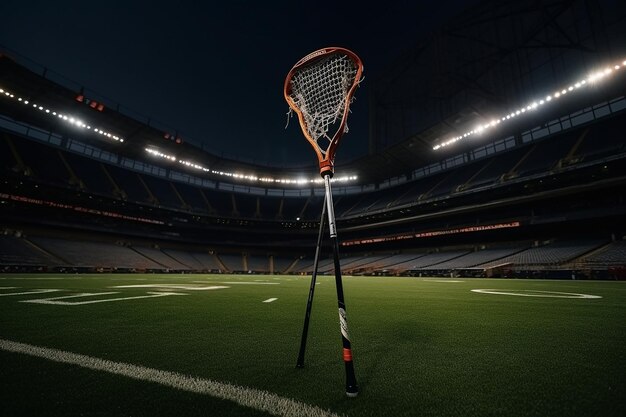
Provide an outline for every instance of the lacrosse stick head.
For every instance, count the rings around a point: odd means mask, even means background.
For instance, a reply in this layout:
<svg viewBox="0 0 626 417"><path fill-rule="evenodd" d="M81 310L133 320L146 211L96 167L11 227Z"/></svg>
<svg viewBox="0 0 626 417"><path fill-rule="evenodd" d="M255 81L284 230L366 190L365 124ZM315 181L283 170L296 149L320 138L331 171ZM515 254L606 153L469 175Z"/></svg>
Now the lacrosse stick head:
<svg viewBox="0 0 626 417"><path fill-rule="evenodd" d="M295 64L286 77L284 87L284 96L291 110L297 114L303 134L312 146L317 155L322 176L333 175L335 154L341 138L347 130L347 118L355 90L362 78L363 66L359 57L351 51L341 47L328 47L313 52L307 55Z"/></svg>

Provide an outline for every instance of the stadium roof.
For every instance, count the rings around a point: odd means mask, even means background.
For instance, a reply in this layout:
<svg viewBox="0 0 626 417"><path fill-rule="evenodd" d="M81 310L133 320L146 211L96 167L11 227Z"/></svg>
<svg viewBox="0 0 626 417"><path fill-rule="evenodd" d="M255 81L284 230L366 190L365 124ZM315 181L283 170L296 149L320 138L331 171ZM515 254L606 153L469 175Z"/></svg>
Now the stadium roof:
<svg viewBox="0 0 626 417"><path fill-rule="evenodd" d="M502 138L515 135L562 115L624 93L624 82L597 84L580 94L571 94L559 100L559 105L532 112L484 133L435 151L434 147L531 102L537 97L569 85L594 70L626 58L626 31L624 7L599 0L581 14L581 7L586 7L583 1L545 1L530 6L512 2L485 1L458 16L419 43L390 65L389 70L376 80L370 80L370 154L346 161L340 145L337 161L337 175L357 175L360 183L376 183L395 176L410 175L416 169L471 150ZM92 96L80 86L42 68L34 70L23 62L18 63L5 55L0 60L1 87L16 89L20 94L43 105L68 109L86 119L98 121L101 130L123 138L124 142L107 140L102 134L82 137L105 149L145 161L147 146L162 155L174 155L177 161L201 165L214 173L226 172L259 177L297 176L313 177L317 176L317 164L311 151L311 163L298 166L271 166L218 155L209 149L184 137L177 144L178 132L98 96ZM33 122L32 112L24 107L5 106L3 101L2 113L26 122ZM43 115L37 116L40 126L58 126L58 121ZM88 106L88 100L104 104L102 113ZM523 70L513 75L509 70L515 60ZM512 21L519 23L521 28L507 30ZM348 147L352 138L349 133L341 146ZM493 40L494 30L507 35ZM82 102L75 101L81 93L85 96ZM64 126L70 134L74 126Z"/></svg>

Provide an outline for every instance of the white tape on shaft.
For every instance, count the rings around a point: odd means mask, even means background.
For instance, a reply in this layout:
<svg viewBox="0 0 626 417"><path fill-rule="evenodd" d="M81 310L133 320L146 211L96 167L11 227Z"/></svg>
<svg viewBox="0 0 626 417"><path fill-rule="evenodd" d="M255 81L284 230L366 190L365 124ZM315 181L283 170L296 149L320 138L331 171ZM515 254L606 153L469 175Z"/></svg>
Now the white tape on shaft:
<svg viewBox="0 0 626 417"><path fill-rule="evenodd" d="M341 331L342 335L349 341L350 340L347 323L346 313L345 309L341 308L339 308L339 316Z"/></svg>

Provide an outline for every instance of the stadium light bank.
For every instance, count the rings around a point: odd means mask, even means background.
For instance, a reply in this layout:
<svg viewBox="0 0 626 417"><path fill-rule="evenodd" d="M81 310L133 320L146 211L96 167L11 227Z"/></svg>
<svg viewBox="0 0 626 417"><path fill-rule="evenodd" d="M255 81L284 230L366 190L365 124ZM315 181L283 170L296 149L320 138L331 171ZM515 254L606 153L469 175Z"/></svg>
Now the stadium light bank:
<svg viewBox="0 0 626 417"><path fill-rule="evenodd" d="M82 120L70 114L66 114L43 106L36 103L32 103L28 100L22 97L17 96L0 86L0 96L2 95L19 103L31 109L58 119L68 124L78 128L87 130L112 140L120 142L124 142L124 139L112 133L96 127L93 127Z"/></svg>
<svg viewBox="0 0 626 417"><path fill-rule="evenodd" d="M165 159L172 162L176 162L184 166L215 175L237 179L265 183L269 183L295 185L322 184L324 180L321 178L308 179L304 178L283 178L261 177L256 175L235 173L226 171L213 170L202 165L194 162L178 158L174 155L164 153L154 148L144 148L146 152L153 156ZM341 183L354 181L359 178L354 175L350 176L335 177L331 180Z"/></svg>
<svg viewBox="0 0 626 417"><path fill-rule="evenodd" d="M435 145L432 149L436 151L470 137L481 134L496 127L501 124L518 117L527 112L532 112L537 110L541 107L556 102L559 98L584 87L606 78L617 71L626 69L626 59L621 62L591 73L586 77L570 85L545 96L544 98L533 101L505 115L493 119L488 123L476 126L474 129Z"/></svg>
<svg viewBox="0 0 626 417"><path fill-rule="evenodd" d="M183 166L215 175L256 182L293 185L323 184L323 178L306 179L304 178L279 178L267 177L230 172L213 170L194 162L176 158L174 155L165 154L157 150L150 148L144 148L149 154L175 162L179 163ZM29 108L35 112L39 112L61 121L77 128L93 132L98 135L105 138L122 143L124 142L124 138L98 127L93 127L88 123L71 114L61 112L36 103L31 102L27 99L16 95L4 87L0 86L0 97L6 98ZM335 182L344 183L356 181L359 178L355 175L349 176L335 177L331 180Z"/></svg>

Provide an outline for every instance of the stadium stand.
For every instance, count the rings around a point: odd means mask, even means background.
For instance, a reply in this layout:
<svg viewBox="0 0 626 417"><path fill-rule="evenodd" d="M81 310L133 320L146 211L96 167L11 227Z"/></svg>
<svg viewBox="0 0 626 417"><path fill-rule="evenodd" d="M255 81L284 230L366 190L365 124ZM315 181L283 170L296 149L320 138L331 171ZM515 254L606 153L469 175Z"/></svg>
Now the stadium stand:
<svg viewBox="0 0 626 417"><path fill-rule="evenodd" d="M123 199L126 200L143 203L150 201L150 195L144 184L140 179L139 174L116 166L109 165L106 168L115 183L121 190Z"/></svg>
<svg viewBox="0 0 626 417"><path fill-rule="evenodd" d="M601 247L589 254L583 256L576 264L579 268L597 268L606 269L612 267L624 267L626 263L626 241L615 241Z"/></svg>
<svg viewBox="0 0 626 417"><path fill-rule="evenodd" d="M213 272L218 273L224 272L224 268L214 254L202 253L198 252L194 252L190 255L202 265L201 271Z"/></svg>
<svg viewBox="0 0 626 417"><path fill-rule="evenodd" d="M62 155L67 163L72 177L77 179L79 184L90 192L109 196L114 195L115 186L108 177L101 163L93 161L69 152Z"/></svg>
<svg viewBox="0 0 626 417"><path fill-rule="evenodd" d="M209 204L201 189L196 187L191 186L187 184L181 183L175 183L174 186L181 198L183 202L183 206L188 209L193 211L206 212L212 212L212 209Z"/></svg>
<svg viewBox="0 0 626 417"><path fill-rule="evenodd" d="M449 104L431 106L417 117L412 108L416 97L432 97L432 91L412 91L420 87L400 71L383 89L373 88L371 155L337 166L337 171L358 173L359 182L333 185L335 213L340 234L342 272L357 275L387 275L452 274L522 276L527 272L565 271L556 277L572 276L567 271L577 270L577 276L608 277L624 265L626 157L626 105L622 78L613 77L615 84L595 84L592 92L568 94L568 101L505 123L492 134L461 141L435 153L435 145L459 133L504 104L527 100L527 86L557 78L555 67L528 55L534 65L513 78L497 64L481 68L497 97L473 97L474 89L445 82L437 88L449 89ZM0 96L0 162L3 166L0 194L0 228L25 231L25 237L5 236L0 246L0 263L6 267L127 271L279 273L310 274L324 195L320 183L296 184L264 178L278 177L277 168L215 156L187 141L179 145L163 140L163 132L150 122L140 121L112 106L98 115L106 127L130 140L110 142L107 136L74 129L24 107L6 94ZM0 58L0 73L18 95L45 97L46 105L72 109L80 116L89 109L74 102L75 91L2 54ZM332 274L334 266L325 241L319 273ZM178 163L189 156L205 165L204 170ZM401 102L408 97L410 107L385 106L387 98ZM278 170L281 177L306 175L298 169ZM563 62L588 62L590 58L563 57ZM251 172L258 178L238 178L237 172ZM415 72L424 66L406 62ZM395 114L407 116L401 123ZM559 71L574 76L564 67Z"/></svg>
<svg viewBox="0 0 626 417"><path fill-rule="evenodd" d="M218 254L218 257L225 270L232 273L237 273L248 272L244 265L244 254L242 253L237 254L227 253Z"/></svg>
<svg viewBox="0 0 626 417"><path fill-rule="evenodd" d="M141 175L140 179L145 185L152 200L156 202L158 205L176 208L183 208L184 203L177 194L171 182L149 175Z"/></svg>
<svg viewBox="0 0 626 417"><path fill-rule="evenodd" d="M526 248L521 247L515 248L504 248L486 249L468 253L453 259L436 264L434 267L439 270L449 270L469 268L484 264L488 264L510 256L525 249Z"/></svg>
<svg viewBox="0 0 626 417"><path fill-rule="evenodd" d="M264 273L262 274L270 273L270 266L269 257L262 255L246 254L245 258L246 266L245 270L249 273Z"/></svg>
<svg viewBox="0 0 626 417"><path fill-rule="evenodd" d="M570 262L574 259L592 251L605 243L597 240L582 240L578 241L554 242L546 245L530 248L494 261L487 262L477 265L484 268L495 266L499 264L505 264L509 263L513 264L515 268L532 268L538 266L542 267L559 265Z"/></svg>
<svg viewBox="0 0 626 417"><path fill-rule="evenodd" d="M181 250L163 248L162 252L171 258L176 261L177 265L182 265L193 271L200 272L207 271L206 267L202 262L198 260L194 253Z"/></svg>
<svg viewBox="0 0 626 417"><path fill-rule="evenodd" d="M130 249L143 257L153 262L153 264L158 265L157 268L162 269L164 268L168 270L177 271L187 271L192 269L191 267L174 258L174 257L156 247L132 246Z"/></svg>
<svg viewBox="0 0 626 417"><path fill-rule="evenodd" d="M40 181L46 183L64 185L69 185L78 186L78 178L72 178L67 166L58 150L48 147L38 145L28 140L11 140L9 139L7 143L14 149L14 154L19 159L18 165L23 167L29 175L36 177Z"/></svg>
<svg viewBox="0 0 626 417"><path fill-rule="evenodd" d="M69 261L67 266L83 268L114 270L153 270L163 268L159 264L127 247L108 242L76 241L71 240L36 236L29 239L48 252L56 257Z"/></svg>
<svg viewBox="0 0 626 417"><path fill-rule="evenodd" d="M55 267L63 265L64 261L39 248L28 240L24 238L12 236L0 235L0 266L29 266L42 267L45 271L49 267Z"/></svg>
<svg viewBox="0 0 626 417"><path fill-rule="evenodd" d="M13 170L16 166L16 162L13 156L13 154L7 142L8 139L5 138L6 135L2 135L0 138L0 163L3 170Z"/></svg>
<svg viewBox="0 0 626 417"><path fill-rule="evenodd" d="M273 269L270 270L270 273L275 274L286 274L290 273L292 267L296 264L298 259L290 257L273 255L271 257L271 264L273 264Z"/></svg>
<svg viewBox="0 0 626 417"><path fill-rule="evenodd" d="M295 220L304 217L303 213L307 200L303 200L302 198L290 198L286 197L282 199L282 204L279 218L284 219Z"/></svg>

